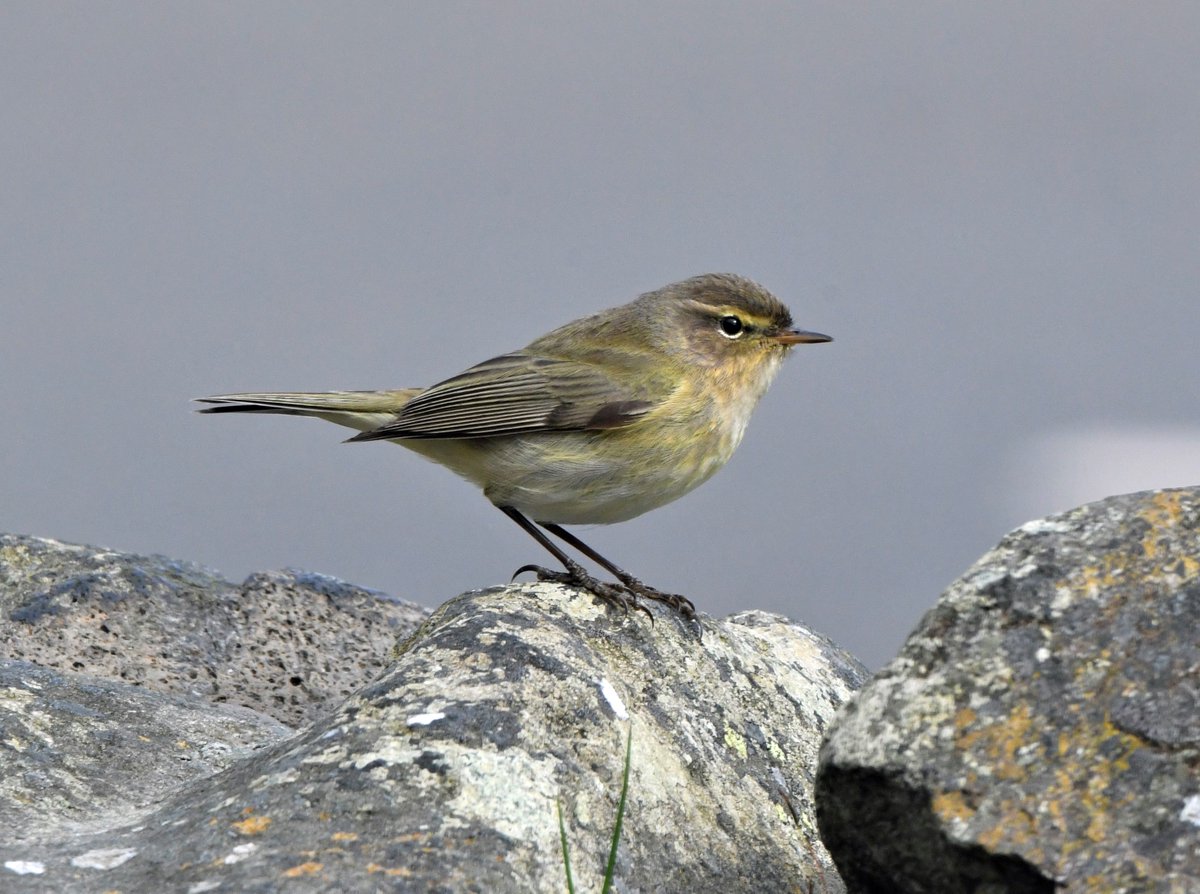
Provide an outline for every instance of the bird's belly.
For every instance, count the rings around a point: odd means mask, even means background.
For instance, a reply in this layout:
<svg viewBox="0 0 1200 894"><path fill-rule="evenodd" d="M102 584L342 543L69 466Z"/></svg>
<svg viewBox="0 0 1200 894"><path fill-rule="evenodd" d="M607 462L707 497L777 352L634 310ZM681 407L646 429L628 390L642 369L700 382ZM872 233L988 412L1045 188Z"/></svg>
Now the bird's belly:
<svg viewBox="0 0 1200 894"><path fill-rule="evenodd" d="M605 524L625 521L676 500L710 478L725 462L737 444L692 437L673 439L667 431L651 439L637 431L539 433L535 435L480 440L410 440L397 442L445 466L483 488L486 497L496 505L510 506L538 521L562 524Z"/></svg>

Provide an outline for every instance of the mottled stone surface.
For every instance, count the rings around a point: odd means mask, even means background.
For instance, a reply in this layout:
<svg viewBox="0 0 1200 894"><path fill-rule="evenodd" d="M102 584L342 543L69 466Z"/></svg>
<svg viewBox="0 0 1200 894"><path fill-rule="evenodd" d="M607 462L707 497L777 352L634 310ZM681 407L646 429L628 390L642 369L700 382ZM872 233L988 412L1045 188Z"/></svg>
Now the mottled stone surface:
<svg viewBox="0 0 1200 894"><path fill-rule="evenodd" d="M557 813L561 804L579 891L597 891L619 796L626 735L632 729L631 784L617 867L618 891L706 892L755 891L841 892L845 889L817 835L811 795L818 743L836 710L865 676L857 661L801 625L754 611L691 626L658 605L653 623L638 611L625 616L568 587L529 584L467 594L447 603L391 654L391 662L376 679L289 738L261 749L207 778L185 783L176 793L116 827L19 845L0 843L0 888L13 892L394 891L564 891Z"/></svg>
<svg viewBox="0 0 1200 894"><path fill-rule="evenodd" d="M247 758L256 750L294 735L292 729L258 712L232 705L214 705L194 696L165 694L129 684L41 668L25 662L0 662L0 827L5 845L12 848L111 828L133 820L184 787ZM1 871L0 890L7 890Z"/></svg>
<svg viewBox="0 0 1200 894"><path fill-rule="evenodd" d="M893 661L848 706L823 747L816 799L822 832L852 892L1163 892L1193 894L1200 890L1200 488L1119 496L1023 526L1006 537L946 592Z"/></svg>
<svg viewBox="0 0 1200 894"><path fill-rule="evenodd" d="M239 586L200 566L159 556L143 556L25 536L0 534L0 659L28 660L41 666L140 685L158 692L195 695L212 702L228 702L256 709L292 726L302 723L382 669L387 652L397 636L408 633L423 621L428 611L413 604L320 575L292 571L255 573Z"/></svg>

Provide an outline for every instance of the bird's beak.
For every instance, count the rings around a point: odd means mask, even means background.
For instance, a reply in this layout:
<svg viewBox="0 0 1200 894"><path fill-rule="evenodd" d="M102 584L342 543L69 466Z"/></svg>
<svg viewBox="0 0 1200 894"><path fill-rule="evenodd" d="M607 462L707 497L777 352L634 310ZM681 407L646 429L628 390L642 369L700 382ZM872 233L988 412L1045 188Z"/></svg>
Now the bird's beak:
<svg viewBox="0 0 1200 894"><path fill-rule="evenodd" d="M799 344L832 342L831 336L815 332L796 329L784 331L768 337L779 345L788 346Z"/></svg>

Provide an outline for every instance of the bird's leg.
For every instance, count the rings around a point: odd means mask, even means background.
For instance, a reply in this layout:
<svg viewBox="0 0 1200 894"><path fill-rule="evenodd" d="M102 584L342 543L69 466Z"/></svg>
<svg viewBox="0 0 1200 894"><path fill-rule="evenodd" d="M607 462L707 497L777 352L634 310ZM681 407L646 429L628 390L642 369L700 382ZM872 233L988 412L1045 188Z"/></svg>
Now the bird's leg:
<svg viewBox="0 0 1200 894"><path fill-rule="evenodd" d="M690 620L695 619L695 607L687 597L677 594L665 593L644 583L634 576L605 558L577 537L556 524L548 523L540 523L542 527L603 567L615 576L627 590L648 599L663 602L680 612L685 617Z"/></svg>
<svg viewBox="0 0 1200 894"><path fill-rule="evenodd" d="M626 588L600 581L588 573L584 567L570 557L541 532L536 526L513 507L500 506L501 510L562 563L566 571L558 572L533 564L524 565L514 573L514 577L526 571L535 572L539 580L556 582L579 587L608 602L614 603L627 613L630 607L639 608L654 620L648 609L638 603Z"/></svg>

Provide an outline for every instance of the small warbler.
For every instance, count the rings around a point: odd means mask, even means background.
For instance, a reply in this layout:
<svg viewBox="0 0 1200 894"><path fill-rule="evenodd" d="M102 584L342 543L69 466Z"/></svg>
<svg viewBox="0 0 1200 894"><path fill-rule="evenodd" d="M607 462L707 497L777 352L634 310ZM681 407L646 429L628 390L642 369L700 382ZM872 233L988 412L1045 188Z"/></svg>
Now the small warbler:
<svg viewBox="0 0 1200 894"><path fill-rule="evenodd" d="M671 502L704 482L726 463L743 437L749 418L792 345L832 341L829 336L793 328L789 310L762 286L734 274L706 274L666 286L625 304L564 325L518 350L483 362L431 387L384 391L345 391L314 393L235 393L202 398L206 413L241 412L313 416L361 431L348 441L392 440L442 465L482 488L485 496L562 563L565 573L527 564L516 572L534 571L540 579L572 584L625 608L638 607L637 597L665 602L691 619L695 607L686 597L653 589L596 552L560 525L618 523ZM609 571L618 583L597 580L540 529L550 533Z"/></svg>

